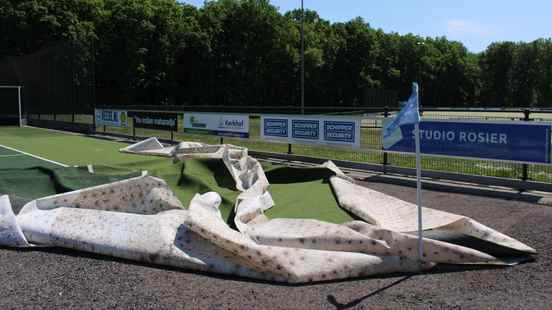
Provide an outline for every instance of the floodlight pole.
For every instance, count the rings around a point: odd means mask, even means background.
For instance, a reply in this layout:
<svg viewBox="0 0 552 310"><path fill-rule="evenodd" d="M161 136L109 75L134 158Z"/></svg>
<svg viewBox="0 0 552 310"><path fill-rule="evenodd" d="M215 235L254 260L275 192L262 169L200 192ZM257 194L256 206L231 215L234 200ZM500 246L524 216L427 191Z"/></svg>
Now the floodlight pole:
<svg viewBox="0 0 552 310"><path fill-rule="evenodd" d="M21 98L21 86L19 86L17 87L18 91L18 100L19 118L19 127L23 127L22 116Z"/></svg>
<svg viewBox="0 0 552 310"><path fill-rule="evenodd" d="M305 19L304 12L304 5L303 0L301 0L301 54L301 114L305 114L305 88L304 90L305 84L305 67L304 60L305 62L304 55L304 17Z"/></svg>

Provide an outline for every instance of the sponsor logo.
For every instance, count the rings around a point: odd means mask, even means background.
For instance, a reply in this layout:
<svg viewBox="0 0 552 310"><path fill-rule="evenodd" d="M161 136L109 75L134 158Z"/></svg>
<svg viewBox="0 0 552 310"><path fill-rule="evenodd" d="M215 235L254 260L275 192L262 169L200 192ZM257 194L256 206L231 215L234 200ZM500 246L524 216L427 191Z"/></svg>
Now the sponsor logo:
<svg viewBox="0 0 552 310"><path fill-rule="evenodd" d="M162 118L146 117L134 116L134 120L137 124L146 125L158 126L167 127L172 127L176 126L176 119L170 118Z"/></svg>
<svg viewBox="0 0 552 310"><path fill-rule="evenodd" d="M115 126L122 127L122 126L126 127L128 119L126 111L110 110L104 110L100 109L95 111L96 122L99 124Z"/></svg>
<svg viewBox="0 0 552 310"><path fill-rule="evenodd" d="M192 127L195 128L206 128L207 126L208 125L204 123L199 121L195 116L190 116L189 120Z"/></svg>
<svg viewBox="0 0 552 310"><path fill-rule="evenodd" d="M280 137L288 138L288 120L286 119L275 119L265 118L264 121L263 131L265 136Z"/></svg>
<svg viewBox="0 0 552 310"><path fill-rule="evenodd" d="M324 121L324 140L331 142L336 142L355 143L355 122L331 121Z"/></svg>
<svg viewBox="0 0 552 310"><path fill-rule="evenodd" d="M221 116L219 119L219 123L218 128L223 129L242 129L245 127L245 123L243 119L230 118L228 117Z"/></svg>
<svg viewBox="0 0 552 310"><path fill-rule="evenodd" d="M191 113L190 115L186 115L185 118L184 131L189 132L194 131L194 133L205 134L209 134L223 136L228 136L249 137L249 128L248 115L241 115L215 114Z"/></svg>
<svg viewBox="0 0 552 310"><path fill-rule="evenodd" d="M319 120L292 120L292 137L294 138L312 140L319 140Z"/></svg>

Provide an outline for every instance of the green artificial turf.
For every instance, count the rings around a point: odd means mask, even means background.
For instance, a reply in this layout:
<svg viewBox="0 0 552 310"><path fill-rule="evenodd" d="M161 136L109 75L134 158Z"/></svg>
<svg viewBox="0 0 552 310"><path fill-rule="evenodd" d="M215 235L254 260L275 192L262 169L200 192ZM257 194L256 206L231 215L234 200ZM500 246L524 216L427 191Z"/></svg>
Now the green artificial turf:
<svg viewBox="0 0 552 310"><path fill-rule="evenodd" d="M300 168L263 164L266 175L271 185L269 190L275 203L275 207L267 211L266 215L271 218L308 218L317 219L334 223L341 223L352 220L351 216L337 205L336 199L329 183L329 178L332 174L328 169L312 168Z"/></svg>
<svg viewBox="0 0 552 310"><path fill-rule="evenodd" d="M69 165L101 165L102 174L117 174L130 171L148 170L150 174L165 179L186 208L196 192L201 194L211 191L218 192L222 196L221 213L228 223L232 224L234 202L239 193L235 188L235 183L221 160L186 160L182 175L181 173L183 163L173 164L170 158L152 157L120 153L119 149L128 145L127 144L34 128L3 127L0 131L0 144L15 148L26 152ZM328 171L320 169L289 168L277 165L263 163L268 178L271 185L270 190L276 205L266 213L270 218L312 218L337 223L351 220L350 216L338 207L328 182ZM17 160L9 160L16 164Z"/></svg>
<svg viewBox="0 0 552 310"><path fill-rule="evenodd" d="M36 166L32 168L18 169L0 169L0 193L9 195L11 201L13 206L18 209L28 202L35 199L56 194L113 182L139 176L141 172L134 172L121 169L115 169L108 167L95 166L94 173L89 172L87 167L59 167L52 168Z"/></svg>

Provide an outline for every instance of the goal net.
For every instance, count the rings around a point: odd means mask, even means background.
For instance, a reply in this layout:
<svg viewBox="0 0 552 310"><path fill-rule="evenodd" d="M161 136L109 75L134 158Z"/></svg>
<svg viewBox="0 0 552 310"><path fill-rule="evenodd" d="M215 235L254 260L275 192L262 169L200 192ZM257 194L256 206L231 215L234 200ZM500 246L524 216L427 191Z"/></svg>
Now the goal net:
<svg viewBox="0 0 552 310"><path fill-rule="evenodd" d="M0 125L10 125L19 126L23 125L24 121L21 116L24 115L21 96L22 87L17 85L0 85Z"/></svg>

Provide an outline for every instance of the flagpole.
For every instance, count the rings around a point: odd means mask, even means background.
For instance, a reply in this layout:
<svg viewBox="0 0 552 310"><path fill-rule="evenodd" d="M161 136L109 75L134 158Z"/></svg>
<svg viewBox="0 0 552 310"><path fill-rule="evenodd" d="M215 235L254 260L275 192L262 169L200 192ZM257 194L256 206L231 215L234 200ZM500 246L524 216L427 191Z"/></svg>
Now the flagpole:
<svg viewBox="0 0 552 310"><path fill-rule="evenodd" d="M420 137L421 133L419 124L421 120L419 111L420 109L419 87L417 83L413 83L411 96L409 98L407 103L392 121L384 125L382 129L382 143L385 150L393 150L393 147L399 142L404 139L401 128L401 126L409 124L414 124L414 132L416 163L417 191L416 200L418 212L418 241L419 261L422 262L424 257L423 246L423 236L422 205L421 162ZM407 139L411 139L413 137L409 134Z"/></svg>
<svg viewBox="0 0 552 310"><path fill-rule="evenodd" d="M422 204L421 171L421 165L420 142L420 131L419 122L415 122L415 140L416 162L417 189L416 199L418 210L418 242L419 260L423 262L423 234L422 232L423 228L422 219Z"/></svg>

